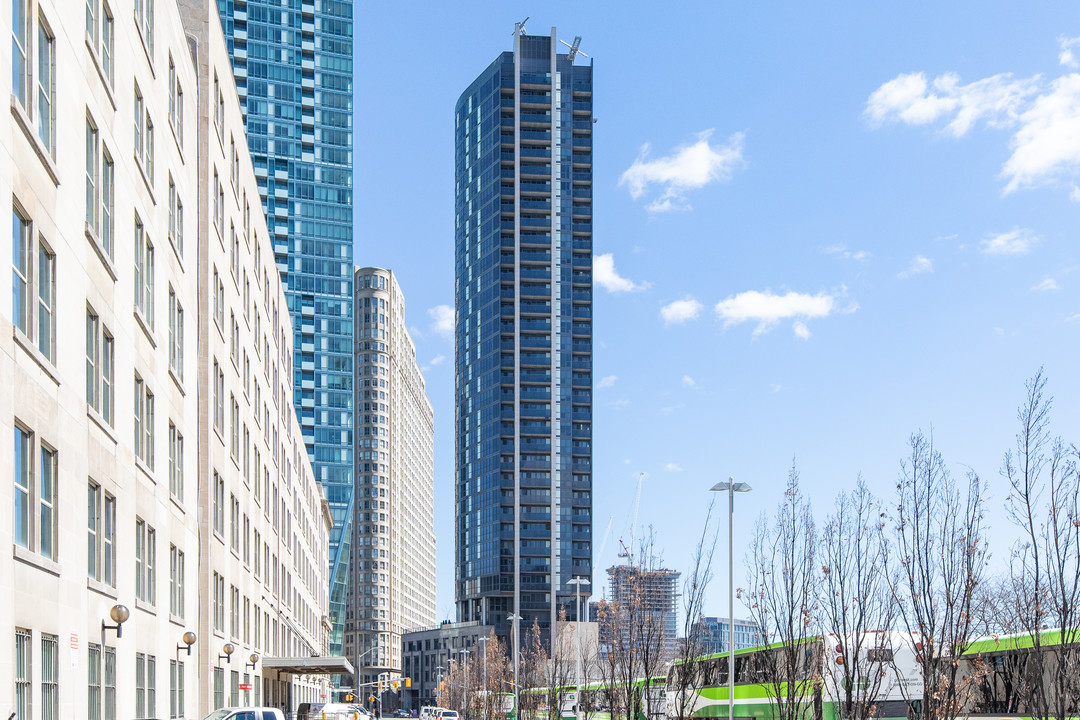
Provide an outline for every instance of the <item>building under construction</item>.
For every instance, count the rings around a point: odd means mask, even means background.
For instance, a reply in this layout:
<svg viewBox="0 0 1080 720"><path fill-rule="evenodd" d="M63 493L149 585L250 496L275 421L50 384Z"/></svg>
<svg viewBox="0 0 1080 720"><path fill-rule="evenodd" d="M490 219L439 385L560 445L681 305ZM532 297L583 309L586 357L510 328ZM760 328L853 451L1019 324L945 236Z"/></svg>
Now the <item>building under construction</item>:
<svg viewBox="0 0 1080 720"><path fill-rule="evenodd" d="M634 608L633 613L650 618L649 622L660 631L665 655L672 655L678 633L677 623L679 590L678 583L680 572L664 568L643 568L633 565L614 565L607 570L609 578L609 602L624 608ZM601 646L610 645L611 637L605 637L605 627L601 623ZM608 627L606 631L609 636L612 628Z"/></svg>

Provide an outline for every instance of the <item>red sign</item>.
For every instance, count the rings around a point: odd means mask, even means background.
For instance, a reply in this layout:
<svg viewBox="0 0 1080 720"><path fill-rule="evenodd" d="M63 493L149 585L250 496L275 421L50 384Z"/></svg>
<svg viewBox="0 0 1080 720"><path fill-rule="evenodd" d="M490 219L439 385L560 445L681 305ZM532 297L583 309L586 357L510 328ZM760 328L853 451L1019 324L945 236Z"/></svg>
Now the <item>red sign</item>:
<svg viewBox="0 0 1080 720"><path fill-rule="evenodd" d="M79 650L79 636L75 633L71 633L69 642L70 644L70 649L75 650Z"/></svg>
<svg viewBox="0 0 1080 720"><path fill-rule="evenodd" d="M241 683L243 684L239 684L239 689L248 691L252 690L252 684L246 683Z"/></svg>

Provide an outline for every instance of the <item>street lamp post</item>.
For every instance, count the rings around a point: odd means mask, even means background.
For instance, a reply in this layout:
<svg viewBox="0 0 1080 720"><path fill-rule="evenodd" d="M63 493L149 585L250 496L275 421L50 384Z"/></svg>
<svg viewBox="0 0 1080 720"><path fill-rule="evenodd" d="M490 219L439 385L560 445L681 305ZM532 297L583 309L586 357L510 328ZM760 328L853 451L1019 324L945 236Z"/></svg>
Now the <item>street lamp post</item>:
<svg viewBox="0 0 1080 720"><path fill-rule="evenodd" d="M736 483L730 476L728 482L718 483L712 487L711 491L728 493L729 498L729 603L728 666L729 712L729 720L734 720L734 652L733 631L734 617L733 544L733 524L734 492L748 492L752 489L747 483Z"/></svg>
<svg viewBox="0 0 1080 720"><path fill-rule="evenodd" d="M478 639L479 642L483 644L483 711L482 716L484 720L487 720L489 713L488 709L489 701L489 692L487 670L487 642L489 638L485 636Z"/></svg>
<svg viewBox="0 0 1080 720"><path fill-rule="evenodd" d="M519 637L518 624L522 617L516 613L511 613L506 618L512 622L513 669L514 712L516 718L520 718L519 698L518 689L519 680L518 675L518 657L519 653L518 648Z"/></svg>
<svg viewBox="0 0 1080 720"><path fill-rule="evenodd" d="M582 660L581 635L581 620L580 587L583 585L590 585L590 579L583 577L576 577L570 580L566 584L575 586L576 606L576 620L575 624L576 636L576 700L575 704L576 712L576 717L580 720L581 716L581 682Z"/></svg>
<svg viewBox="0 0 1080 720"><path fill-rule="evenodd" d="M464 676L463 695L464 714L465 720L469 720L469 702L468 693L469 689L468 676L468 665L467 663L470 652L468 649L462 649L460 653L464 656L463 663L463 672Z"/></svg>

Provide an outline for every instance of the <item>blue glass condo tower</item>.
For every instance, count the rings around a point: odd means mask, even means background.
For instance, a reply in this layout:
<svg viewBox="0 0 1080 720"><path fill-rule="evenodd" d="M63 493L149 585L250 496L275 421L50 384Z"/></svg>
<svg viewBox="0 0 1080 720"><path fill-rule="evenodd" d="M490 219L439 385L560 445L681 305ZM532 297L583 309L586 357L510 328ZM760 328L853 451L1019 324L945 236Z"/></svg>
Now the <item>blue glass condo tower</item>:
<svg viewBox="0 0 1080 720"><path fill-rule="evenodd" d="M461 94L455 110L456 306L456 600L459 620L495 625L500 636L510 635L509 614L521 616L521 635L537 620L546 636L562 607L569 619L576 619L574 578L592 579L592 531L592 66L570 52L561 54L554 28L549 36L526 35L521 27L514 37L514 52L504 52Z"/></svg>
<svg viewBox="0 0 1080 720"><path fill-rule="evenodd" d="M245 113L247 139L275 252L275 260L285 286L294 332L294 403L317 479L324 484L334 519L330 540L331 586L330 590L331 652L340 654L345 605L353 491L352 475L353 411L352 399L353 311L352 156L352 0L218 0L219 14L233 62L236 83Z"/></svg>

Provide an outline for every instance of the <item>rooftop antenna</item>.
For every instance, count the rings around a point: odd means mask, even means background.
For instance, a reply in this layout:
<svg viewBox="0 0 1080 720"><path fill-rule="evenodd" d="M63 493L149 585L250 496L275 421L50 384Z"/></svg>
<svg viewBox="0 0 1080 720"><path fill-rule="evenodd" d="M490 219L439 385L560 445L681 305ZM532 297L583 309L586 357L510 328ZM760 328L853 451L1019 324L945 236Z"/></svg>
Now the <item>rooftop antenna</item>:
<svg viewBox="0 0 1080 720"><path fill-rule="evenodd" d="M522 22L515 23L515 27L512 35L521 35L523 36L527 34L525 28L525 26L529 19L528 15Z"/></svg>
<svg viewBox="0 0 1080 720"><path fill-rule="evenodd" d="M569 61L572 63L578 53L584 57L589 57L588 55L579 49L580 44L582 39L581 36L575 36L573 44L568 43L560 39L560 42L565 45L570 49L567 55Z"/></svg>

